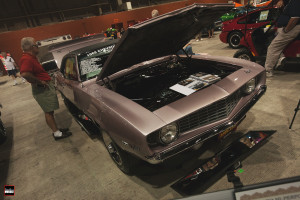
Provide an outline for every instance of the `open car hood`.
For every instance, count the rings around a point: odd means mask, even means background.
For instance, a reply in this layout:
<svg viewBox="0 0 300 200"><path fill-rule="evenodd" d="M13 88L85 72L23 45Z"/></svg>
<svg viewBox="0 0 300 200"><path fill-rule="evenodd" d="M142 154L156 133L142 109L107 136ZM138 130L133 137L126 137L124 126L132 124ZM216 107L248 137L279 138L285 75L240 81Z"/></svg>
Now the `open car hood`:
<svg viewBox="0 0 300 200"><path fill-rule="evenodd" d="M225 13L231 10L235 6L232 4L193 4L193 5L185 7L145 21L128 28L122 37L120 41L113 50L105 63L103 68L98 77L98 80L104 78L117 72L130 67L133 65L141 62L168 55L175 54L200 32L200 30L209 25L221 17Z"/></svg>

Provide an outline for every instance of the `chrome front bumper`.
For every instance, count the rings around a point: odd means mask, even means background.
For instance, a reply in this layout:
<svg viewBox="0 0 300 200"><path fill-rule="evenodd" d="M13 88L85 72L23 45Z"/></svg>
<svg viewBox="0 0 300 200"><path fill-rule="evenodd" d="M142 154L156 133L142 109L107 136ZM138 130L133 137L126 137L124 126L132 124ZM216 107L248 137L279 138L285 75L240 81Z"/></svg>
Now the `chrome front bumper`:
<svg viewBox="0 0 300 200"><path fill-rule="evenodd" d="M236 126L244 119L246 114L252 107L261 97L266 91L267 87L266 85L262 85L259 90L251 100L229 121L223 124L213 128L204 133L181 144L170 148L158 153L155 153L154 155L146 157L146 161L152 164L157 164L163 162L164 160L173 156L192 147L213 137L216 136L231 127Z"/></svg>

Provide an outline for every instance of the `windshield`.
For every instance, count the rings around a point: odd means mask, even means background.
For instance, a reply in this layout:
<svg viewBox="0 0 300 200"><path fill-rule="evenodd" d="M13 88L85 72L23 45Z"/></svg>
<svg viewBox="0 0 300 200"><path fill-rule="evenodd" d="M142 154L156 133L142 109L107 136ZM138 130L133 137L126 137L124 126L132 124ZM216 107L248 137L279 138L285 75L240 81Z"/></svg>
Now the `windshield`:
<svg viewBox="0 0 300 200"><path fill-rule="evenodd" d="M232 11L236 13L235 17L238 17L246 13L247 12L247 8L243 6L244 7L238 7L233 9ZM249 7L248 12L248 13L253 11L259 8L253 7Z"/></svg>
<svg viewBox="0 0 300 200"><path fill-rule="evenodd" d="M95 77L100 73L105 62L115 45L116 44L112 44L112 45L107 46L89 51L82 53L78 55L78 62L80 77L81 81L85 81L91 79Z"/></svg>

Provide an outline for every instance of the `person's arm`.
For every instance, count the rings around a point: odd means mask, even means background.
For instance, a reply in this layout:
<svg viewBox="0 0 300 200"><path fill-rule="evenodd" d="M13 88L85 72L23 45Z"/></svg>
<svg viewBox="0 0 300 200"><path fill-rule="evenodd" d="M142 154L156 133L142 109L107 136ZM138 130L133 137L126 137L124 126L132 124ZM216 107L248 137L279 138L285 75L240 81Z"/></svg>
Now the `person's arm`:
<svg viewBox="0 0 300 200"><path fill-rule="evenodd" d="M276 8L280 8L284 6L284 1L283 0L279 0L276 4L275 6Z"/></svg>
<svg viewBox="0 0 300 200"><path fill-rule="evenodd" d="M183 48L184 49L190 45L192 44L190 42L186 44Z"/></svg>
<svg viewBox="0 0 300 200"><path fill-rule="evenodd" d="M40 80L36 77L30 72L24 72L20 74L22 75L21 76L27 80L28 82L36 84L44 85L44 87L47 87L48 85L46 81L42 81Z"/></svg>
<svg viewBox="0 0 300 200"><path fill-rule="evenodd" d="M283 30L286 34L287 33L293 29L297 24L300 18L296 17L298 18L295 17L292 17L289 21L287 25Z"/></svg>
<svg viewBox="0 0 300 200"><path fill-rule="evenodd" d="M33 70L33 65L34 65L31 60L26 59L20 62L20 72L21 76L27 80L29 82L33 84L45 85L43 86L48 87L47 82L39 80L36 76L34 76L32 72Z"/></svg>

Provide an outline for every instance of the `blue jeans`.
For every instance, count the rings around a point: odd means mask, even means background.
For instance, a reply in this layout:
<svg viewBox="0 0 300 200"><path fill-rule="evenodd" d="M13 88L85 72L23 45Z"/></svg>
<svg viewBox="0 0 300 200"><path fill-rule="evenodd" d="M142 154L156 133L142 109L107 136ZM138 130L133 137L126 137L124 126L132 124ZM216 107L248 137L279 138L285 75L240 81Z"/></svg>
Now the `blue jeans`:
<svg viewBox="0 0 300 200"><path fill-rule="evenodd" d="M191 46L192 45L189 45L184 49L187 54L190 55L195 55L195 52L194 54ZM184 51L183 50L179 50L178 53L180 55L185 55Z"/></svg>

